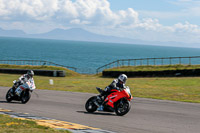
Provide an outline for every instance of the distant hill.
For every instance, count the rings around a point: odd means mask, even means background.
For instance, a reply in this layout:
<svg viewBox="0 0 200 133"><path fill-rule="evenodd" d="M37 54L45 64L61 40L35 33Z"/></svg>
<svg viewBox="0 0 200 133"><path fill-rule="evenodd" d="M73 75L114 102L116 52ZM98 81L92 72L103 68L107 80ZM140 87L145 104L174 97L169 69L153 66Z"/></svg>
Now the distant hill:
<svg viewBox="0 0 200 133"><path fill-rule="evenodd" d="M54 39L63 40L69 40L84 41L101 42L107 42L124 43L145 43L144 41L136 40L125 38L123 38L111 36L100 35L95 33L90 32L80 28L74 28L72 29L65 30L61 29L55 29L51 31L46 33L40 34L31 35L31 37L38 38Z"/></svg>
<svg viewBox="0 0 200 133"><path fill-rule="evenodd" d="M94 42L102 42L119 43L138 44L164 46L168 46L187 47L200 47L200 44L191 44L176 42L170 42L148 41L138 40L126 38L117 37L113 36L107 36L94 33L90 32L80 28L74 28L65 30L63 29L55 29L49 32L40 34L27 34L24 32L20 30L4 30L0 28L0 36L5 37L14 37L33 38L51 39L64 40L85 41Z"/></svg>
<svg viewBox="0 0 200 133"><path fill-rule="evenodd" d="M100 34L93 33L80 28L74 28L66 30L62 29L55 29L49 32L40 34L27 34L20 30L4 30L0 28L0 36L7 37L16 37L33 38L38 38L49 39L66 40L84 41L102 42L106 42L121 43L130 43L139 44L143 43L143 44L147 43L145 41L129 39L127 38L123 38L112 36L98 35Z"/></svg>
<svg viewBox="0 0 200 133"><path fill-rule="evenodd" d="M5 37L24 37L28 35L24 32L20 30L4 30L0 28L0 36Z"/></svg>

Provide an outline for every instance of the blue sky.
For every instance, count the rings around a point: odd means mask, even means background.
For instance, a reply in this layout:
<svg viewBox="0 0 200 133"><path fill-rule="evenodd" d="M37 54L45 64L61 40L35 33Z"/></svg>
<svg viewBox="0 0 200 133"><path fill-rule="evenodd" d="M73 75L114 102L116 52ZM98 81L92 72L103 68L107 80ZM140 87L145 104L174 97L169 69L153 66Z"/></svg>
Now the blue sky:
<svg viewBox="0 0 200 133"><path fill-rule="evenodd" d="M200 24L199 17L193 16L192 13L190 17L190 15L185 17L183 16L177 16L174 18L165 17L165 14L174 13L174 14L183 13L185 9L185 11L195 7L200 8L200 1L198 0L124 0L126 1L118 0L108 0L111 4L111 9L116 11L119 10L124 10L128 8L132 8L137 11L139 12L141 18L148 17L153 17L158 19L159 17L159 21L163 24L168 25L172 25L179 22L185 23L183 22L188 21L194 24ZM154 15L155 13L162 14L163 12L163 16L162 17ZM145 13L148 12L149 12L149 14ZM199 4L194 4L197 3Z"/></svg>
<svg viewBox="0 0 200 133"><path fill-rule="evenodd" d="M191 43L200 43L200 0L25 0L0 0L0 28L7 29L20 29L27 33L42 33L47 32L56 28L66 29L73 28L82 28L91 32L104 35L108 35L148 41L156 41L167 42L171 41Z"/></svg>
<svg viewBox="0 0 200 133"><path fill-rule="evenodd" d="M169 0L123 0L125 1L121 0L108 0L111 4L111 9L116 10L124 10L128 8L134 8L136 10L148 10L152 11L153 10L162 11L177 10L177 7L175 5L171 4L170 4Z"/></svg>

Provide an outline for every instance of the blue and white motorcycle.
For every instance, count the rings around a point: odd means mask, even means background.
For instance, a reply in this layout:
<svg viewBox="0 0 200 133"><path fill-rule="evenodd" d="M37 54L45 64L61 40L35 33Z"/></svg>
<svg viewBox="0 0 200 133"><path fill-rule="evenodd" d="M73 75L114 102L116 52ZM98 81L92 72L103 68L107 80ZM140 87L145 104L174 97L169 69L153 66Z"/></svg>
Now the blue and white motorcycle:
<svg viewBox="0 0 200 133"><path fill-rule="evenodd" d="M31 92L36 88L34 82L28 81L30 80L26 81L22 80L18 81L14 80L16 81L13 81L14 84L12 88L9 89L6 95L6 98L7 102L11 102L13 100L20 101L22 101L20 102L24 104L28 102L31 96Z"/></svg>

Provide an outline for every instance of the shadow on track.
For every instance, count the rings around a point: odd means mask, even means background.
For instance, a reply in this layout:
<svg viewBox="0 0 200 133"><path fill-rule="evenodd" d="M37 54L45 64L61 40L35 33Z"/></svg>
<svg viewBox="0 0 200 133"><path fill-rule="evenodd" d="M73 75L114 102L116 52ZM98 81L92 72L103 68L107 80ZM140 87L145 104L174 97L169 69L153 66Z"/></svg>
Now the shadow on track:
<svg viewBox="0 0 200 133"><path fill-rule="evenodd" d="M37 94L37 93L33 91L33 95L34 93L38 99L39 98L39 94Z"/></svg>
<svg viewBox="0 0 200 133"><path fill-rule="evenodd" d="M0 101L0 103L4 103L13 104L21 104L21 102L15 101L10 102L4 101Z"/></svg>
<svg viewBox="0 0 200 133"><path fill-rule="evenodd" d="M91 113L84 111L77 111L75 112L87 114L98 115L102 115L113 116L117 116L115 114L107 112L97 112Z"/></svg>

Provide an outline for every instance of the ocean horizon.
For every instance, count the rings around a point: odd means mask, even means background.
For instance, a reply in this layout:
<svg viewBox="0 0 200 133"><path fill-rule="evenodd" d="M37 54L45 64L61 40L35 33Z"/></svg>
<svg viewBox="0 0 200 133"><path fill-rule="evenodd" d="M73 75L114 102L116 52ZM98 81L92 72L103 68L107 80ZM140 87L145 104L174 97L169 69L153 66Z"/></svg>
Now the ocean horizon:
<svg viewBox="0 0 200 133"><path fill-rule="evenodd" d="M82 73L95 73L97 68L113 61L121 59L129 59L150 58L175 57L200 56L200 48L171 47L165 46L142 45L136 44L111 43L99 42L72 41L64 40L39 39L25 38L1 37L0 38L0 60L43 60L53 62L61 65L75 67L77 68L77 72Z"/></svg>

